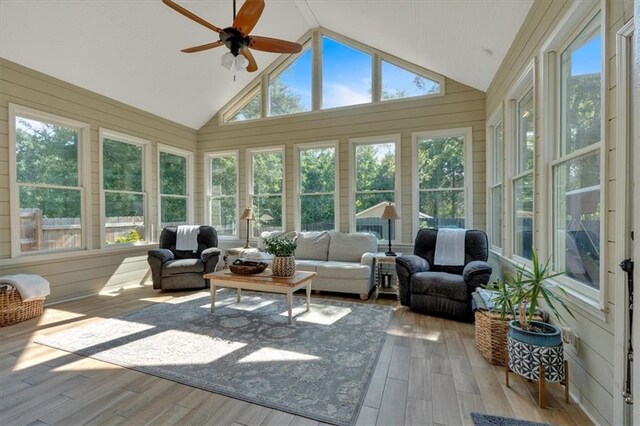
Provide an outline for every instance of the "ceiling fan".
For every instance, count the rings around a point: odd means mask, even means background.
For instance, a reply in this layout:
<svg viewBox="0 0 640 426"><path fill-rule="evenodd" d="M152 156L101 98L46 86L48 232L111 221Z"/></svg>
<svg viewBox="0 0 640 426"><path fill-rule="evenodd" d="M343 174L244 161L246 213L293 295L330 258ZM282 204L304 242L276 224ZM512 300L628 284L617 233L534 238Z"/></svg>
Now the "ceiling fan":
<svg viewBox="0 0 640 426"><path fill-rule="evenodd" d="M236 16L236 0L233 0L233 22L231 26L224 28L220 28L204 20L171 0L161 0L165 4L179 13L219 34L220 40L210 43L183 49L182 52L189 53L199 52L215 48L224 45L228 48L233 58L229 58L234 62L239 54L246 58L246 71L255 72L258 68L254 58L249 48L267 52L280 53L298 53L303 49L300 44L284 40L266 37L249 35L251 31L255 26L261 15L265 6L264 0L246 0ZM223 65L226 65L223 57ZM228 68L232 67L230 62Z"/></svg>

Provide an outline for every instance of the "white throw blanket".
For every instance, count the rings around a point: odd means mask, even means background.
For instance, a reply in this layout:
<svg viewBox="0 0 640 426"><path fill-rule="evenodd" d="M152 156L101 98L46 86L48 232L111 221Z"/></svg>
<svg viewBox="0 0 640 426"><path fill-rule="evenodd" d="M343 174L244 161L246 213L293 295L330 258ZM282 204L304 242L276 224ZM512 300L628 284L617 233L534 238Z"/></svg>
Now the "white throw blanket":
<svg viewBox="0 0 640 426"><path fill-rule="evenodd" d="M196 225L180 225L177 230L176 241L176 250L197 252L198 246L197 237L199 233L200 226Z"/></svg>
<svg viewBox="0 0 640 426"><path fill-rule="evenodd" d="M465 264L465 241L466 229L440 228L437 234L436 244L434 258L434 265L451 266L460 266Z"/></svg>
<svg viewBox="0 0 640 426"><path fill-rule="evenodd" d="M50 289L49 282L45 279L38 275L24 274L17 274L15 275L9 275L0 277L0 287L5 286L10 286L14 288L19 292L23 302L29 301L46 297L50 294Z"/></svg>

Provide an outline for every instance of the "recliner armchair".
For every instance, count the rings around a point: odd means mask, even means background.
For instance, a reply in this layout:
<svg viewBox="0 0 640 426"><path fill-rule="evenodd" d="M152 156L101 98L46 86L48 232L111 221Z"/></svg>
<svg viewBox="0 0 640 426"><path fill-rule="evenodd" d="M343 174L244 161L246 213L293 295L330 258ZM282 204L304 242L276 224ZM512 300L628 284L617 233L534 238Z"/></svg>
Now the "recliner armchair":
<svg viewBox="0 0 640 426"><path fill-rule="evenodd" d="M434 261L437 233L437 229L420 229L416 237L413 255L399 256L396 260L396 270L398 274L400 303L416 311L473 323L474 318L471 306L471 294L476 288L489 282L492 271L492 267L486 262L488 258L488 242L486 234L479 230L467 230L465 237L465 263L461 266L451 266L435 265Z"/></svg>
<svg viewBox="0 0 640 426"><path fill-rule="evenodd" d="M153 288L167 290L199 288L205 288L209 285L208 281L203 279L203 274L215 271L221 252L217 247L218 241L217 234L214 228L210 226L201 226L197 237L198 247L196 252L176 250L177 226L167 226L162 230L159 241L159 248L148 251L148 261L152 274Z"/></svg>

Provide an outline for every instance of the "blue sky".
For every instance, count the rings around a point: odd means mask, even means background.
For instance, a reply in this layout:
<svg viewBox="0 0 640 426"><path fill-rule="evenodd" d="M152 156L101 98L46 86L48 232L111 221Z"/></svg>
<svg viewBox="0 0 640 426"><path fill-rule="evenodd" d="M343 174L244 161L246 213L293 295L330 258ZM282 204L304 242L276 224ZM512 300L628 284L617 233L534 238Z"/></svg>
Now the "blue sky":
<svg viewBox="0 0 640 426"><path fill-rule="evenodd" d="M580 75L597 73L601 73L601 37L599 34L571 53L571 75Z"/></svg>

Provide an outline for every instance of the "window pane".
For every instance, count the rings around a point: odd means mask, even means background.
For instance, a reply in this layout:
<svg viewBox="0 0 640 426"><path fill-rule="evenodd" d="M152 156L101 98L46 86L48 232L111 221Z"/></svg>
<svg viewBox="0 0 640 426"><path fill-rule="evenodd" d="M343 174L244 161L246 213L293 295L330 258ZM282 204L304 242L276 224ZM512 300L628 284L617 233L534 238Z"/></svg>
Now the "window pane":
<svg viewBox="0 0 640 426"><path fill-rule="evenodd" d="M301 193L310 193L335 192L335 148L328 147L326 148L307 149L300 151L300 189Z"/></svg>
<svg viewBox="0 0 640 426"><path fill-rule="evenodd" d="M236 217L237 212L235 195L234 197L212 197L210 204L210 223L216 230L218 236L232 236L237 235L236 222L237 224Z"/></svg>
<svg viewBox="0 0 640 426"><path fill-rule="evenodd" d="M561 96L562 124L560 155L567 154L600 141L601 97L601 82L602 64L600 28L598 24L600 17L599 13L586 28L561 55Z"/></svg>
<svg viewBox="0 0 640 426"><path fill-rule="evenodd" d="M266 231L283 230L282 215L282 196L278 195L274 195L272 196L254 196L253 201L253 206L255 215L258 219L253 221L253 237L259 237L262 232ZM263 220L265 212L274 219Z"/></svg>
<svg viewBox="0 0 640 426"><path fill-rule="evenodd" d="M300 200L301 208L301 231L318 231L331 230L335 229L335 213L334 194L329 195L302 195Z"/></svg>
<svg viewBox="0 0 640 426"><path fill-rule="evenodd" d="M395 189L395 143L382 143L378 144L356 145L356 191L383 190L391 190Z"/></svg>
<svg viewBox="0 0 640 426"><path fill-rule="evenodd" d="M357 104L368 103L372 102L372 57L368 54L334 40L323 35L322 58L322 108L324 109Z"/></svg>
<svg viewBox="0 0 640 426"><path fill-rule="evenodd" d="M105 238L107 243L131 243L142 240L144 235L144 195L140 194L132 194L105 192Z"/></svg>
<svg viewBox="0 0 640 426"><path fill-rule="evenodd" d="M164 227L168 225L182 225L187 224L187 198L182 198L167 196L161 196L161 226Z"/></svg>
<svg viewBox="0 0 640 426"><path fill-rule="evenodd" d="M290 65L271 81L269 87L270 105L269 116L277 116L307 111L311 111L312 73L312 49L308 48Z"/></svg>
<svg viewBox="0 0 640 426"><path fill-rule="evenodd" d="M599 289L600 257L600 221L601 217L600 194L600 154L597 152L568 161L556 167L554 171L554 196L555 200L554 213L554 255L555 269L559 271L566 271L568 276L596 289Z"/></svg>
<svg viewBox="0 0 640 426"><path fill-rule="evenodd" d="M432 94L441 92L439 83L386 61L382 61L382 87L381 100L387 100L405 98Z"/></svg>
<svg viewBox="0 0 640 426"><path fill-rule="evenodd" d="M494 129L494 134L493 165L493 184L502 182L503 166L503 125L501 121Z"/></svg>
<svg viewBox="0 0 640 426"><path fill-rule="evenodd" d="M53 189L28 186L19 186L19 200L21 235L21 252L32 251L75 248L82 248L81 210L81 191L74 189Z"/></svg>
<svg viewBox="0 0 640 426"><path fill-rule="evenodd" d="M160 152L160 191L162 194L183 195L187 195L187 158L184 156L164 152Z"/></svg>
<svg viewBox="0 0 640 426"><path fill-rule="evenodd" d="M237 191L237 160L236 156L228 156L224 157L215 157L211 159L210 169L211 171L211 192L212 196L227 195L236 195Z"/></svg>
<svg viewBox="0 0 640 426"><path fill-rule="evenodd" d="M492 201L491 210L491 241L494 246L501 247L502 245L502 185L495 187L491 189L491 203Z"/></svg>
<svg viewBox="0 0 640 426"><path fill-rule="evenodd" d="M534 124L533 109L534 107L533 88L518 102L518 148L517 155L518 157L517 172L521 173L527 170L532 170L534 161Z"/></svg>
<svg viewBox="0 0 640 426"><path fill-rule="evenodd" d="M143 160L142 147L137 145L108 139L105 138L103 142L103 188L107 190L119 190L137 192L142 192L143 174Z"/></svg>
<svg viewBox="0 0 640 426"><path fill-rule="evenodd" d="M464 192L463 188L458 190L428 191L421 191L419 194L419 210L418 219L420 228L465 228L465 213Z"/></svg>
<svg viewBox="0 0 640 426"><path fill-rule="evenodd" d="M514 253L524 258L528 259L532 259L533 233L533 172L515 180L514 181L514 209L515 213L514 230Z"/></svg>
<svg viewBox="0 0 640 426"><path fill-rule="evenodd" d="M439 138L418 139L418 171L419 189L458 188L464 188L464 137L443 137Z"/></svg>
<svg viewBox="0 0 640 426"><path fill-rule="evenodd" d="M385 205L389 203L395 203L395 192L391 191L389 192L363 193L356 193L355 199L356 215L356 232L370 232L375 234L379 240L388 238L388 220L384 220L380 218ZM392 226L392 240L395 236L393 227Z"/></svg>
<svg viewBox="0 0 640 426"><path fill-rule="evenodd" d="M259 153L253 154L253 192L255 195L266 194L278 194L282 192L283 184L283 153L279 151L277 152Z"/></svg>
<svg viewBox="0 0 640 426"><path fill-rule="evenodd" d="M260 89L256 94L241 108L234 114L225 121L229 122L240 121L255 119L260 118L262 109L261 104L262 98Z"/></svg>
<svg viewBox="0 0 640 426"><path fill-rule="evenodd" d="M78 144L79 136L77 130L20 117L16 117L16 143L17 181L22 183L45 184L74 187L78 187Z"/></svg>

